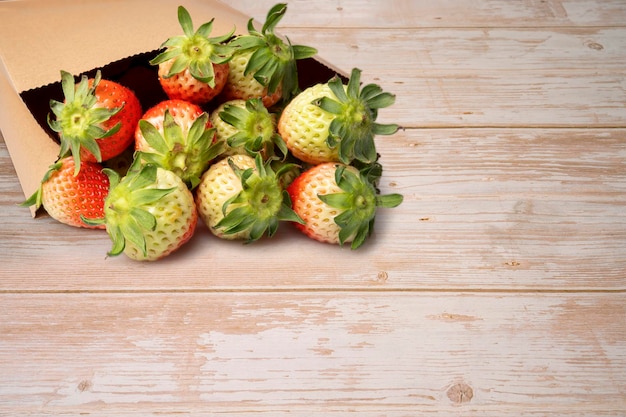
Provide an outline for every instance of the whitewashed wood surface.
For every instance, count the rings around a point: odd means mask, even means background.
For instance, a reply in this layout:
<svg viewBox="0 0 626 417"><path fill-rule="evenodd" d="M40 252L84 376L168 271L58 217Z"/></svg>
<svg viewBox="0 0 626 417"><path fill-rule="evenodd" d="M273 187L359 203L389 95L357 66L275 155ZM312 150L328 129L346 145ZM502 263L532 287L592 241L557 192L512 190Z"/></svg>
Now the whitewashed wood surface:
<svg viewBox="0 0 626 417"><path fill-rule="evenodd" d="M104 256L111 245L105 233L67 227L16 206L24 198L3 141L0 151L0 416L98 415L421 416L625 416L626 407L626 4L622 1L544 0L414 1L293 0L278 30L295 42L318 47L321 57L345 72L361 67L365 82L376 82L397 95L396 105L381 112L381 120L401 123L403 130L377 143L386 170L380 188L406 196L400 208L379 211L375 237L357 252L311 241L285 227L275 239L247 246L218 240L201 228L184 250L159 263L148 264ZM228 4L262 21L273 0L229 0Z"/></svg>

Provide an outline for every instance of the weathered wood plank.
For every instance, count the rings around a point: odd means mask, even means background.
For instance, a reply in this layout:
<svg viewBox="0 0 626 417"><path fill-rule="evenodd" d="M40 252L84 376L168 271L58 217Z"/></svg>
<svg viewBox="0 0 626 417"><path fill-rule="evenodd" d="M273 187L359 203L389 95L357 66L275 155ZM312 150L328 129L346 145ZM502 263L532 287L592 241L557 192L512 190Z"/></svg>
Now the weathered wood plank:
<svg viewBox="0 0 626 417"><path fill-rule="evenodd" d="M378 142L385 173L381 183L382 192L400 192L406 197L402 205L392 210L380 210L373 239L356 252L311 241L285 223L275 238L250 245L221 241L201 227L188 245L168 259L152 264L137 263L123 257L105 258L111 244L104 232L66 227L46 217L33 220L27 209L16 206L22 199L4 147L0 149L5 172L0 181L5 203L0 215L2 276L0 287L4 291L177 289L328 288L413 289L594 289L624 289L626 233L626 148L624 144L625 129L592 130L584 129L408 129ZM299 268L293 269L295 258Z"/></svg>
<svg viewBox="0 0 626 417"><path fill-rule="evenodd" d="M287 32L292 42L316 46L321 57L345 73L349 73L355 67L363 69L363 82L376 82L386 90L397 94L396 105L381 111L381 120L397 122L408 127L483 127L487 126L510 127L624 127L626 123L623 101L626 88L623 69L626 28L488 29L443 29L362 31L358 29L325 29L312 32L305 29L289 28Z"/></svg>
<svg viewBox="0 0 626 417"><path fill-rule="evenodd" d="M218 293L61 294L0 294L0 412L15 415L55 415L84 413L105 415L208 412L212 414L264 412L271 415L369 415L380 414L396 416L434 413L497 416L543 415L547 416L622 415L626 405L626 329L623 325L626 314L623 294L453 294L409 292L373 293L328 292Z"/></svg>
<svg viewBox="0 0 626 417"><path fill-rule="evenodd" d="M336 0L324 2L322 7L319 3L308 1L288 1L288 11L281 23L283 27L331 27L344 28L349 27L390 28L449 27L514 27L579 26L623 26L626 21L626 10L622 1L616 0L590 2L585 0L528 0L524 1L486 0L468 2L463 0L450 0L433 2L406 0L390 0L382 2L377 0ZM263 23L269 9L275 4L275 0L221 0L226 3Z"/></svg>

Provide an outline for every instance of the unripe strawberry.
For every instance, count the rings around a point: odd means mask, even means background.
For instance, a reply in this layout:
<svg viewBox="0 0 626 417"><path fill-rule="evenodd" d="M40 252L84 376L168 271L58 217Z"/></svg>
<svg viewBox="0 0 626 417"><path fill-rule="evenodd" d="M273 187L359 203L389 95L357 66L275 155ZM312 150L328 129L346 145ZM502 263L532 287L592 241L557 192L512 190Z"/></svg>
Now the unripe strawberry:
<svg viewBox="0 0 626 417"><path fill-rule="evenodd" d="M222 101L245 100L256 98L260 98L264 106L268 108L279 102L283 95L282 83L278 85L274 91L270 92L267 86L263 84L254 77L254 73L246 70L251 57L254 51L242 51L235 54L232 59L227 63L229 67L227 81L221 93L221 97Z"/></svg>
<svg viewBox="0 0 626 417"><path fill-rule="evenodd" d="M196 203L200 216L213 234L221 238L230 240L242 239L252 243L265 235L272 237L277 230L280 221L301 221L291 208L288 194L282 189L280 176L292 167L286 163L275 173L268 162L264 163L259 155L254 159L248 155L239 154L227 157L212 165L205 173L196 191Z"/></svg>
<svg viewBox="0 0 626 417"><path fill-rule="evenodd" d="M248 23L248 34L236 37L229 44L235 48L233 57L229 64L230 68L228 81L223 91L224 100L261 98L265 106L269 108L278 102L281 98L287 101L293 97L298 89L297 60L311 57L317 53L316 49L301 45L293 45L277 36L274 31L276 26L285 14L288 6L282 2L269 9L266 20L259 32L255 27L251 18Z"/></svg>
<svg viewBox="0 0 626 417"><path fill-rule="evenodd" d="M346 243L351 243L351 249L357 249L372 234L377 207L397 207L402 201L402 196L398 194L378 195L375 188L368 178L354 167L339 163L326 162L315 166L304 172L291 183L287 189L292 201L293 209L304 221L304 225L296 223L296 227L309 237L322 242L342 245Z"/></svg>
<svg viewBox="0 0 626 417"><path fill-rule="evenodd" d="M142 261L152 261L160 259L177 250L193 236L198 218L192 194L180 177L174 173L151 164L142 166L135 162L125 177L120 178L114 170L105 170L110 180L111 188L105 202L103 219L84 219L93 225L104 224L114 245L108 254L114 256L124 253L131 259Z"/></svg>
<svg viewBox="0 0 626 417"><path fill-rule="evenodd" d="M282 160L287 155L288 151L284 142L276 130L276 117L266 109L259 98L245 100L234 100L225 102L212 111L210 117L211 124L215 127L217 140L227 145L223 155L246 154L254 157L258 152L265 161L279 153Z"/></svg>
<svg viewBox="0 0 626 417"><path fill-rule="evenodd" d="M360 70L355 68L347 85L343 85L339 77L335 77L327 83L317 84L306 89L296 96L285 108L278 123L278 132L286 143L288 148L295 157L310 164L317 164L325 162L342 162L349 165L355 160L364 163L372 163L378 158L374 141L375 135L389 135L397 132L398 126L394 124L380 124L376 122L378 109L389 106L396 100L392 94L383 92L379 85L369 84L360 89Z"/></svg>

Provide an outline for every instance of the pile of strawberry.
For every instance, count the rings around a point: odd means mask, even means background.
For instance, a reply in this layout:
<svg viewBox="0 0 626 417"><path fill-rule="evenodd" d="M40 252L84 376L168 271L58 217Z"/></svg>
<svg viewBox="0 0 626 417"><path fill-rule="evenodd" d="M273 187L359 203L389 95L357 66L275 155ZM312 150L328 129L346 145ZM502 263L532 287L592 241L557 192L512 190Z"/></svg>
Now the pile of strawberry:
<svg viewBox="0 0 626 417"><path fill-rule="evenodd" d="M71 226L106 229L113 243L109 255L125 254L135 260L157 260L175 251L193 236L199 217L215 236L249 242L274 235L282 221L290 222L308 236L319 241L358 248L371 235L377 207L395 207L403 201L400 194L381 195L376 185L382 171L373 137L394 134L399 127L376 123L377 110L393 104L395 97L373 84L360 86L360 70L354 69L346 85L337 77L299 92L295 61L313 56L318 51L306 46L290 44L273 33L275 27L286 11L286 4L276 4L269 12L261 31L257 31L250 19L246 35L210 37L213 19L194 30L188 10L178 7L178 19L184 34L167 39L151 63L158 66L158 79L168 98L144 112L135 94L123 85L102 78L99 72L91 80L84 76L77 83L69 72L60 72L64 101L51 101L50 127L59 134L61 144L58 159L45 175L38 190L23 205L43 207L52 218ZM129 152L128 164L120 163Z"/></svg>

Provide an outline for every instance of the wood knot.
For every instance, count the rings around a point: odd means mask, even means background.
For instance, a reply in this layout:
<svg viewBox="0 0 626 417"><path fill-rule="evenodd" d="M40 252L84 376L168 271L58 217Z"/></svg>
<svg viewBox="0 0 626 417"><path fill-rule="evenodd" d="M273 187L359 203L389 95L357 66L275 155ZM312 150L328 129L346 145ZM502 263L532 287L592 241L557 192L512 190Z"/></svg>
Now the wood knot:
<svg viewBox="0 0 626 417"><path fill-rule="evenodd" d="M470 402L473 397L473 391L472 387L465 383L461 382L453 385L447 390L447 397L455 404L461 404Z"/></svg>
<svg viewBox="0 0 626 417"><path fill-rule="evenodd" d="M599 43L592 41L586 41L585 44L588 48L598 51L600 51L604 49L603 45Z"/></svg>
<svg viewBox="0 0 626 417"><path fill-rule="evenodd" d="M83 392L91 389L92 385L91 381L87 380L82 380L78 385L78 390L81 392Z"/></svg>
<svg viewBox="0 0 626 417"><path fill-rule="evenodd" d="M388 273L385 271L379 271L377 275L376 281L379 282L386 282L388 279Z"/></svg>

